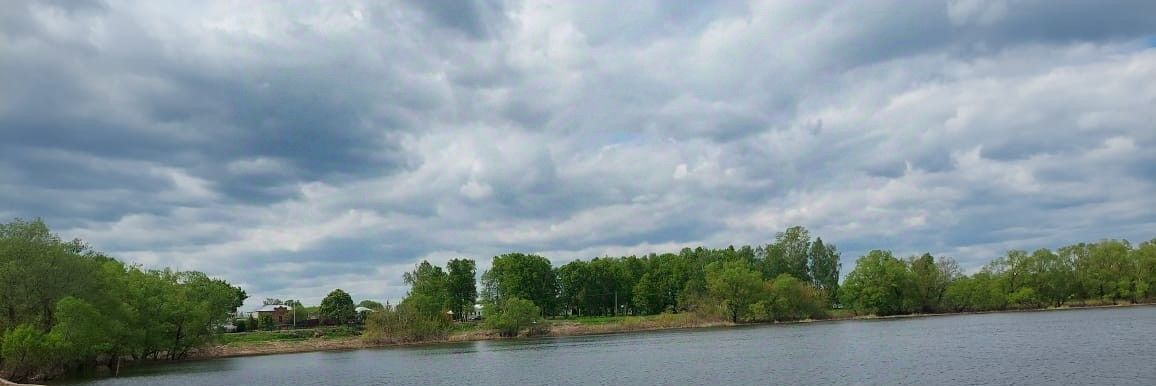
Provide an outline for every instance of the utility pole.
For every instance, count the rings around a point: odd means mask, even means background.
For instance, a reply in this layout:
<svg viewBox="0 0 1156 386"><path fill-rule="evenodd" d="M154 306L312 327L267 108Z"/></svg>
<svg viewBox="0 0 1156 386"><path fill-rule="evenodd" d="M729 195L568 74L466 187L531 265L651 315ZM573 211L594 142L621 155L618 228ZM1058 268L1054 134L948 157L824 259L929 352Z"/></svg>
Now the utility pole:
<svg viewBox="0 0 1156 386"><path fill-rule="evenodd" d="M617 316L618 314L618 295L617 291L615 291L614 296L614 301L615 307L614 316Z"/></svg>

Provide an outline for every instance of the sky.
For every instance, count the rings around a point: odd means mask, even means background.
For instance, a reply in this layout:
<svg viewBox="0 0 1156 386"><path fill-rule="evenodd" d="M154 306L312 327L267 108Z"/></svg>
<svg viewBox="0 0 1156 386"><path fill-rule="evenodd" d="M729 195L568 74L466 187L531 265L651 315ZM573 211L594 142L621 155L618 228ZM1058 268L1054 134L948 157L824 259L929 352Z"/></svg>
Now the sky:
<svg viewBox="0 0 1156 386"><path fill-rule="evenodd" d="M255 308L267 296L316 304L333 288L343 288L356 299L399 300L407 291L401 275L422 260L476 259L484 271L493 255L517 251L542 254L558 265L580 258L673 252L685 247L766 244L788 226L800 225L841 249L844 275L868 249L891 249L899 256L926 252L954 258L969 272L1011 249L1035 249L1109 238L1156 239L1156 2L1146 0L754 1L290 1L71 1L10 2L0 9L0 219L41 218L65 239L81 238L97 250L144 267L202 271L245 287Z"/></svg>

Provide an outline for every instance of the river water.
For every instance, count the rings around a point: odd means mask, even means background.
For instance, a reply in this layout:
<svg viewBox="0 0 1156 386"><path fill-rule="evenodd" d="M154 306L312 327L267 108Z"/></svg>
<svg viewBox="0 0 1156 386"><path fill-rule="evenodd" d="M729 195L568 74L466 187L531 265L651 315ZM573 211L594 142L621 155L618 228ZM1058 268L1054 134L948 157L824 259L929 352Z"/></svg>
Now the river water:
<svg viewBox="0 0 1156 386"><path fill-rule="evenodd" d="M416 347L293 354L200 361L130 369L120 377L73 383L87 385L240 385L267 386L318 385L429 385L452 384L487 385L640 385L773 384L956 385L1156 385L1156 307L1123 308L949 316L921 318L704 329L508 341L489 341Z"/></svg>

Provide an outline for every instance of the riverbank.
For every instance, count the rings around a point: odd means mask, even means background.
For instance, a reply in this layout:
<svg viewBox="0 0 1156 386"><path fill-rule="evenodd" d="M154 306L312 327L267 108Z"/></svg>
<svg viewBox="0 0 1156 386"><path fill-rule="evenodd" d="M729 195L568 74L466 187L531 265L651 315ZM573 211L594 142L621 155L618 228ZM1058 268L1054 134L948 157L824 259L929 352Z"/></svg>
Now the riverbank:
<svg viewBox="0 0 1156 386"><path fill-rule="evenodd" d="M732 323L728 321L698 317L692 314L668 314L644 316L632 316L549 320L549 332L541 336L558 337L608 334L665 330L757 325L766 324L795 324L863 320L884 320L1003 313L1064 311L1109 308L1156 306L1151 303L1136 304L1068 306L1055 308L950 313L912 314L886 316L864 315L855 315L845 311L836 310L829 318L769 323ZM246 341L210 346L190 353L189 360L238 357L324 351L334 351L436 344L489 340L519 339L501 337L496 333L477 326L458 329L444 339L404 344L391 343L385 344L365 342L360 336L316 337L299 340Z"/></svg>
<svg viewBox="0 0 1156 386"><path fill-rule="evenodd" d="M22 384L11 382L5 379L1 378L0 379L0 386L39 386L41 385L27 384Z"/></svg>

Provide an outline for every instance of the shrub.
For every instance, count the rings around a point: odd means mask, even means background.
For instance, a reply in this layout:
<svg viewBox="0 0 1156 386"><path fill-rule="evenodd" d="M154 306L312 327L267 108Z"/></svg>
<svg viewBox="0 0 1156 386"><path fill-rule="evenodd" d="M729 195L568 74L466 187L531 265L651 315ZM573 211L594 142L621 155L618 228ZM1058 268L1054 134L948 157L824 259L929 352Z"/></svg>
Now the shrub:
<svg viewBox="0 0 1156 386"><path fill-rule="evenodd" d="M544 327L537 327L540 318L541 310L531 301L515 297L511 297L504 302L501 307L496 309L491 315L487 315L486 322L487 327L497 330L501 336L509 337L516 336L524 329L535 327L531 334L536 333L541 334Z"/></svg>
<svg viewBox="0 0 1156 386"><path fill-rule="evenodd" d="M451 327L448 316L436 311L424 310L419 305L412 302L404 302L396 307L372 313L368 317L362 339L378 343L406 343L445 339Z"/></svg>

